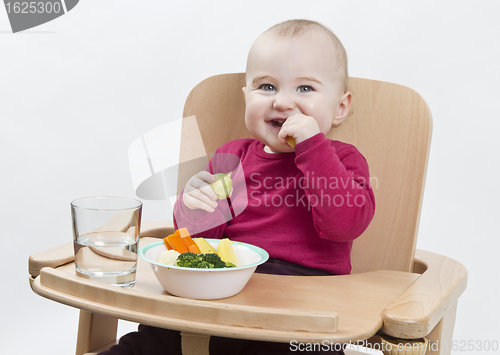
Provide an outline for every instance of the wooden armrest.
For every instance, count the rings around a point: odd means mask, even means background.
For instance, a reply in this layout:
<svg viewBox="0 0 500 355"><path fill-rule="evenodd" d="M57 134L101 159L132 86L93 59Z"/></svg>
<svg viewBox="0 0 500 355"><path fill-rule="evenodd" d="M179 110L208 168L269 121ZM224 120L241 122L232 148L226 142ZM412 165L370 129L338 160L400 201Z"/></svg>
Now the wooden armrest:
<svg viewBox="0 0 500 355"><path fill-rule="evenodd" d="M384 325L382 329L384 333L398 338L409 339L421 338L428 335L448 311L454 307L460 295L465 291L467 283L467 270L462 264L450 258L437 254L417 249L415 259L415 268L423 272L421 276L404 292L387 307L383 314Z"/></svg>
<svg viewBox="0 0 500 355"><path fill-rule="evenodd" d="M163 238L175 232L174 228L173 221L155 221L151 222L142 222L141 225L141 234L140 232L141 237Z"/></svg>
<svg viewBox="0 0 500 355"><path fill-rule="evenodd" d="M29 257L28 264L29 273L32 279L36 278L40 274L40 270L44 267L50 267L54 268L74 261L74 250L73 243L66 243L66 244L41 252L34 254Z"/></svg>

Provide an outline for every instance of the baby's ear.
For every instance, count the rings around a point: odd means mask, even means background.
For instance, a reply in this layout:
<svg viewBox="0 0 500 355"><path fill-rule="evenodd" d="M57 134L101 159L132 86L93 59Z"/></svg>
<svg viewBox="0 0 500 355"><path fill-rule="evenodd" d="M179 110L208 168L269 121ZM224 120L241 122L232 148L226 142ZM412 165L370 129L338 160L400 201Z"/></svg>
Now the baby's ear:
<svg viewBox="0 0 500 355"><path fill-rule="evenodd" d="M244 98L245 97L246 89L246 87L243 87L242 90Z"/></svg>
<svg viewBox="0 0 500 355"><path fill-rule="evenodd" d="M351 103L352 95L350 91L348 91L341 97L337 111L332 123L332 126L337 126L341 123L347 118L350 108Z"/></svg>

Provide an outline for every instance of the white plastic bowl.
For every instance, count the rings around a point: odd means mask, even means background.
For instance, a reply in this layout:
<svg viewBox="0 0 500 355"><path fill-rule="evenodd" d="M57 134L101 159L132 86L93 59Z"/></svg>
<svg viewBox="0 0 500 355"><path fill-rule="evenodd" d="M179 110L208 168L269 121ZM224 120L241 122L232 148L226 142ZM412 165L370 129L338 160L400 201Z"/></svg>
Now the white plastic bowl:
<svg viewBox="0 0 500 355"><path fill-rule="evenodd" d="M139 256L150 264L158 280L164 289L170 294L187 298L208 300L225 298L233 296L237 294L243 289L258 266L268 260L269 256L267 252L260 248L249 244L237 242L231 242L240 266L231 268L211 269L199 269L165 265L157 262L156 261L161 253L167 249L163 241L153 243L149 244L139 249ZM220 239L205 239L217 250Z"/></svg>

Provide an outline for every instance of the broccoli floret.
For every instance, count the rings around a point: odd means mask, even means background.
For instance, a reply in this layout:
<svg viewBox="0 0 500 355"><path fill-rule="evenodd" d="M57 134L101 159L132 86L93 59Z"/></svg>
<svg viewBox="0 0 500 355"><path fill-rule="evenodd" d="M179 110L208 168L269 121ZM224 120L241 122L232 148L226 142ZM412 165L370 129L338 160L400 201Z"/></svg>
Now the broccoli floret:
<svg viewBox="0 0 500 355"><path fill-rule="evenodd" d="M184 252L186 253L182 253L178 256L176 265L179 266L183 267L187 267L198 268L200 263L204 261L201 257L200 259L200 254L195 254L191 252Z"/></svg>
<svg viewBox="0 0 500 355"><path fill-rule="evenodd" d="M209 253L207 254L201 254L204 256L204 260L208 263L212 265L213 268L222 268L226 267L226 266L225 262L221 260L221 259L218 254L213 253Z"/></svg>
<svg viewBox="0 0 500 355"><path fill-rule="evenodd" d="M219 256L215 253L201 254L195 254L191 252L186 252L178 255L176 266L194 268L217 268L234 267L234 265L229 266L228 264L221 260Z"/></svg>

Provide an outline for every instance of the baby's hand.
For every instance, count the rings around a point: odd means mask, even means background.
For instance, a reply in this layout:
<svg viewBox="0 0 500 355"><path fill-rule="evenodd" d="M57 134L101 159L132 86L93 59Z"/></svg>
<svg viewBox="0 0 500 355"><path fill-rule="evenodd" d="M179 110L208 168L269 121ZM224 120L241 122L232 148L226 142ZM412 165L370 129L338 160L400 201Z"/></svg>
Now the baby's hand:
<svg viewBox="0 0 500 355"><path fill-rule="evenodd" d="M218 205L217 200L217 195L213 189L207 184L213 183L215 180L212 174L206 171L202 171L190 178L186 184L183 195L183 203L190 209L202 209L210 212L214 212Z"/></svg>
<svg viewBox="0 0 500 355"><path fill-rule="evenodd" d="M312 117L301 114L294 114L287 119L283 125L278 135L278 139L281 144L287 144L287 137L293 137L297 144L321 132L318 124L316 120Z"/></svg>

